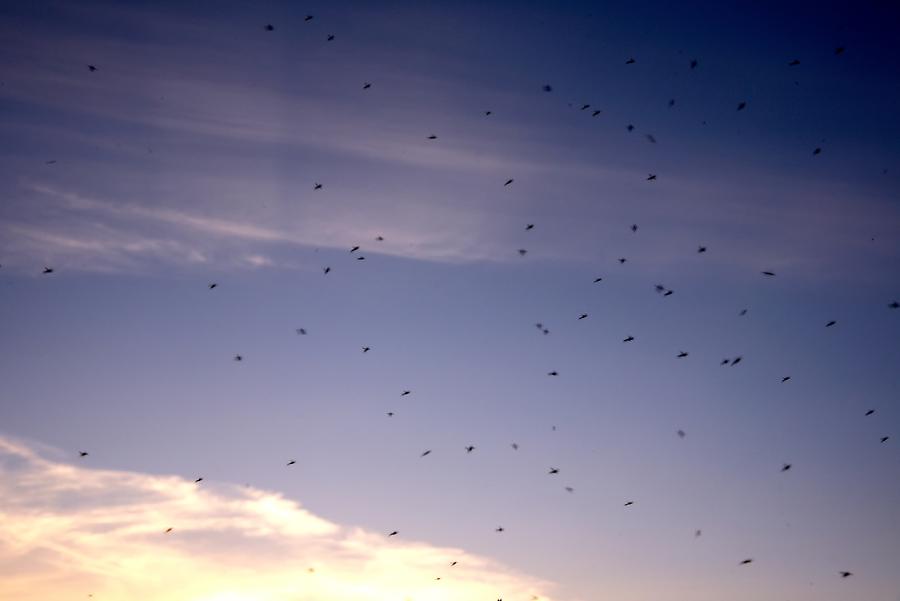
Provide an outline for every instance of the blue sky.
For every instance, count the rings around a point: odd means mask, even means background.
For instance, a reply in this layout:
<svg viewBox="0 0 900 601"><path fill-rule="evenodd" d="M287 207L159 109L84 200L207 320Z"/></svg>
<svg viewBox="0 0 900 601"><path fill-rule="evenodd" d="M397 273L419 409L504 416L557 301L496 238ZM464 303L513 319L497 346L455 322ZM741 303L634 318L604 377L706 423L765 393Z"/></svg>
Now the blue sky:
<svg viewBox="0 0 900 601"><path fill-rule="evenodd" d="M363 598L353 578L361 572L332 547L347 544L381 558L386 533L399 554L384 571L396 575L370 598L444 599L442 595L561 599L900 599L897 461L900 311L887 306L900 298L900 233L896 10L878 6L801 5L758 6L553 3L225 3L42 3L2 8L0 203L0 425L6 480L0 499L22 510L0 515L6 524L26 523L51 493L30 487L39 472L74 474L92 485L88 506L44 508L87 520L127 495L141 519L164 512L134 492L172 484L172 507L208 505L210 520L185 541L136 547L127 523L108 548L48 530L42 538L98 555L138 547L151 558L190 549L210 590L182 593L185 600L228 599ZM246 485L285 500L297 524L315 517L336 525L321 555L340 567L330 588L289 590L204 577L247 557L219 557L207 540L244 540L241 528L270 514L233 517ZM409 583L431 570L402 557L443 557L445 548L465 550L479 569L423 590ZM104 568L81 566L65 576L110 598L138 595L140 569L84 580ZM0 542L10 563L52 551L21 531ZM270 552L292 544L276 529L255 541ZM266 563L269 583L282 582L294 567ZM31 583L58 581L35 561ZM212 492L186 492L199 475ZM192 582L186 569L170 572L173 581ZM502 581L507 593L475 587Z"/></svg>

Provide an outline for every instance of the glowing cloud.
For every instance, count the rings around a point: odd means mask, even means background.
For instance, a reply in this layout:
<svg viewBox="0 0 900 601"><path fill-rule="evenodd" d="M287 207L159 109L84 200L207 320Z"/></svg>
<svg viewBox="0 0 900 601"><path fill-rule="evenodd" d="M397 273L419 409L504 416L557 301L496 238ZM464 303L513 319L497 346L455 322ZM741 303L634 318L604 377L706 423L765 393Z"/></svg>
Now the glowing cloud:
<svg viewBox="0 0 900 601"><path fill-rule="evenodd" d="M485 599L548 600L541 592L547 584L466 552L340 526L313 515L294 502L269 491L206 483L195 484L182 478L76 467L48 460L26 446L0 437L0 598L27 601L72 598L148 601L415 600Z"/></svg>

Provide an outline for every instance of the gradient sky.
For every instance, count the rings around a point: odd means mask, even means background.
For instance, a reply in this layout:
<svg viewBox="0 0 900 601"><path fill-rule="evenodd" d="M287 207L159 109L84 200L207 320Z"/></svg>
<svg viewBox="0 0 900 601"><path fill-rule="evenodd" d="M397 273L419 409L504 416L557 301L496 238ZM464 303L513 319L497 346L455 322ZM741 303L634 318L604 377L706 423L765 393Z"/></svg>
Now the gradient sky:
<svg viewBox="0 0 900 601"><path fill-rule="evenodd" d="M885 3L797 3L357 2L226 2L6 2L0 9L0 482L0 598L220 601L530 599L619 601L900 600L900 312L887 306L900 297L900 10Z"/></svg>

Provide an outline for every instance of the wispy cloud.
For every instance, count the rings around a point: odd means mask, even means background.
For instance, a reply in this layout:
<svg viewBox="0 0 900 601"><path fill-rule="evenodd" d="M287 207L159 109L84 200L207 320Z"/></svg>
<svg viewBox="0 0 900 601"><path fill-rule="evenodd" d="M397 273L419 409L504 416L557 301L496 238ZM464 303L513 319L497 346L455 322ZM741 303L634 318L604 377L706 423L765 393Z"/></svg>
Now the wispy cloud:
<svg viewBox="0 0 900 601"><path fill-rule="evenodd" d="M670 185L679 195L696 198L687 208L677 199L647 197L639 211L610 201L599 203L576 197L563 202L551 214L543 204L544 187L512 198L478 197L453 202L444 193L422 202L376 194L362 202L354 189L329 190L312 201L297 203L269 186L258 176L238 182L226 178L220 182L175 180L189 189L177 198L146 198L144 194L108 197L69 191L64 184L24 182L18 193L27 209L0 224L3 234L0 244L7 265L42 262L70 269L101 271L140 270L157 263L217 270L267 267L319 269L292 250L313 248L346 250L361 243L365 254L449 263L523 261L514 251L524 245L530 252L527 258L608 265L624 254L635 268L654 274L677 267L698 268L694 250L699 243L714 249L702 264L722 267L722 273L753 274L764 267L811 278L849 277L858 280L884 277L883 257L896 249L888 232L897 227L897 212L876 203L869 212L842 218L840 193L823 191L817 196L821 211L809 212L806 203L788 199L778 207L760 203L750 212L743 198L765 192L764 183L721 200L722 187L683 179ZM209 187L210 195L191 204L180 200L193 194L192 186ZM252 194L254 206L268 205L268 211L252 210L240 197ZM540 228L525 236L520 228L533 219ZM626 230L632 219L643 227L637 237ZM611 184L608 194L627 193L626 186ZM132 175L109 187L112 194L132 179ZM575 217L591 212L595 221Z"/></svg>
<svg viewBox="0 0 900 601"><path fill-rule="evenodd" d="M13 51L0 59L5 83L0 94L23 106L21 125L2 127L29 148L54 152L24 165L23 156L11 157L3 193L14 198L21 173L59 154L60 163L25 182L26 191L60 204L56 220L42 218L28 201L0 210L4 233L0 245L4 263L51 261L72 269L134 270L154 261L213 269L262 267L256 256L275 268L298 264L298 258L281 259L278 246L343 249L362 244L366 253L448 263L518 261L517 248L528 248L528 261L540 258L605 266L625 254L633 267L669 272L677 266L693 269L697 244L711 247L704 260L743 274L765 267L806 273L813 277L883 278L883 265L897 249L892 237L900 218L889 200L828 181L754 171L752 166L717 168L721 160L707 154L688 162L689 149L624 140L604 125L621 116L574 121L563 97L527 91L512 82L467 82L453 66L459 57L428 57L429 70L389 49L372 50L357 40L329 46L309 38L284 40L222 22L211 28L196 15L150 10L133 13L101 5L79 9L60 5L59 9L91 21L98 13L146 30L147 36L94 36L77 29L28 20L28 28L3 27ZM540 223L532 236L520 235L524 222ZM240 52L228 41L237 34L247 37ZM89 74L84 65L101 57L101 70ZM311 196L314 180L326 182L325 192ZM637 221L643 228L639 236L630 236L627 227ZM658 182L643 181L650 168L661 175ZM489 105L497 113L488 119L481 111ZM377 73L372 90L360 87ZM281 62L290 55L290 76Z"/></svg>
<svg viewBox="0 0 900 601"><path fill-rule="evenodd" d="M7 264L35 267L32 263L38 261L46 265L57 265L64 264L83 271L108 272L132 271L141 269L150 260L187 265L198 265L207 263L208 257L200 250L175 240L155 238L129 232L117 231L96 223L82 225L70 224L66 227L40 226L17 223L5 223L0 229L3 233L4 242L2 246Z"/></svg>
<svg viewBox="0 0 900 601"><path fill-rule="evenodd" d="M264 249L282 245L345 250L357 244L367 244L366 252L420 260L448 262L507 259L512 253L504 253L477 222L477 216L453 215L438 207L412 209L396 222L375 226L364 211L339 208L313 209L281 219L278 224L239 215L238 211L220 207L216 216L147 203L105 200L65 191L56 186L41 184L26 184L25 189L52 207L63 218L24 223L11 222L5 223L7 255L21 254L72 261L75 256L81 259L76 266L82 268L94 260L103 265L130 267L139 257L165 259L179 263L216 263L234 266L270 266L278 264ZM473 219L468 225L459 222L462 218ZM375 236L383 236L385 240L375 243Z"/></svg>
<svg viewBox="0 0 900 601"><path fill-rule="evenodd" d="M222 34L201 51L195 43L202 30L185 29L176 17L151 19L161 31L180 30L183 36L166 42L99 38L52 30L54 54L48 55L47 44L13 29L3 33L17 49L16 56L0 60L0 68L7 66L9 82L0 95L25 103L126 127L137 127L196 140L243 145L276 145L388 164L484 174L497 173L498 179L515 173L559 171L596 172L599 167L577 159L577 151L562 145L549 155L544 144L554 130L536 119L527 130L512 122L489 123L493 135L485 138L483 118L478 110L464 113L437 105L454 103L459 97L460 82L394 67L369 96L362 111L359 86L365 77L358 66L353 84L334 78L334 71L345 71L342 55L311 53L303 55L295 66L303 72L302 82L262 68L244 54L221 51L227 41ZM100 77L85 77L83 71L91 56L106 57ZM484 93L512 104L522 99L496 89ZM435 130L441 133L441 144L429 144L424 138ZM277 57L277 46L254 49ZM82 64L73 63L73 56L83 57ZM410 87L430 92L409 92Z"/></svg>
<svg viewBox="0 0 900 601"><path fill-rule="evenodd" d="M413 599L419 601L461 599L546 599L547 582L518 573L493 561L466 552L336 524L310 513L297 503L274 492L216 483L196 484L178 477L94 469L49 460L24 444L0 436L0 598L33 601L64 597L106 599L212 601L231 599L270 601L315 601Z"/></svg>

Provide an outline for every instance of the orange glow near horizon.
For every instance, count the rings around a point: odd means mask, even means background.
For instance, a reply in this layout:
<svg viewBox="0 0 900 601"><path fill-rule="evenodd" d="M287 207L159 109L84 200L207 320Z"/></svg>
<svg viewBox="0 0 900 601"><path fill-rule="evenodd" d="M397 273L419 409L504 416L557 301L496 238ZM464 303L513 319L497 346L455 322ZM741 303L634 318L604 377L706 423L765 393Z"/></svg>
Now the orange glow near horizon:
<svg viewBox="0 0 900 601"><path fill-rule="evenodd" d="M345 528L315 516L296 503L272 492L226 485L198 485L180 478L76 467L46 460L26 446L0 437L0 598L21 601L80 598L144 601L184 601L381 600L448 601L455 599L551 599L540 594L547 584L516 573L492 561L457 550L393 538L355 528Z"/></svg>

